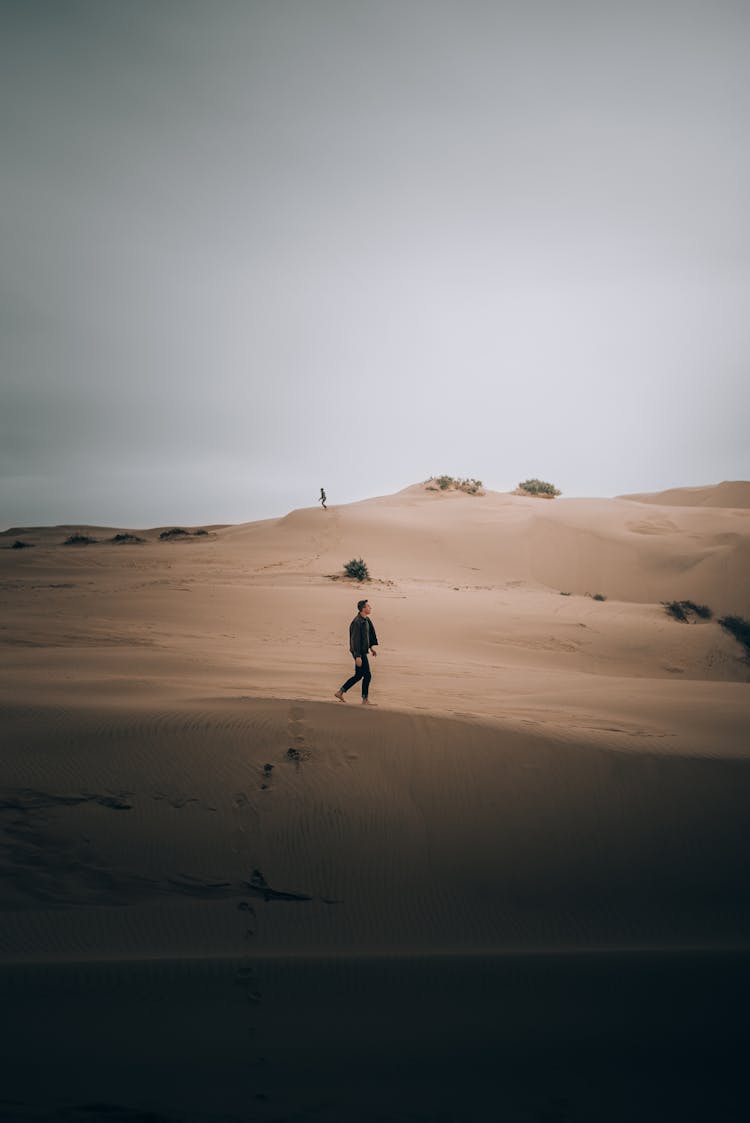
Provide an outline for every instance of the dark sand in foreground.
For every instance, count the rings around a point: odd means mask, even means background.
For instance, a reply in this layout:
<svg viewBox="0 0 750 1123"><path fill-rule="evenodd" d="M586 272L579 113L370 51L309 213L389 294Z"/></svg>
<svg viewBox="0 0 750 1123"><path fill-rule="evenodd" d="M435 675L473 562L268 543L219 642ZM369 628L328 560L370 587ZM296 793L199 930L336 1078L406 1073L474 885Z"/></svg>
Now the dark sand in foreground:
<svg viewBox="0 0 750 1123"><path fill-rule="evenodd" d="M64 757L43 734L42 712L6 712L10 765L21 785L3 792L5 899L0 980L9 1038L0 1119L205 1120L650 1120L742 1117L749 971L747 830L750 766L744 759L701 758L564 743L497 725L321 704L245 699L230 705L202 701L173 715L105 709L56 716Z"/></svg>
<svg viewBox="0 0 750 1123"><path fill-rule="evenodd" d="M747 1116L747 1001L750 994L750 960L737 953L630 953L308 959L304 957L219 959L35 967L0 971L0 986L9 1036L0 1118L6 1120L207 1121L433 1121L498 1120L561 1123L572 1121L742 1120Z"/></svg>

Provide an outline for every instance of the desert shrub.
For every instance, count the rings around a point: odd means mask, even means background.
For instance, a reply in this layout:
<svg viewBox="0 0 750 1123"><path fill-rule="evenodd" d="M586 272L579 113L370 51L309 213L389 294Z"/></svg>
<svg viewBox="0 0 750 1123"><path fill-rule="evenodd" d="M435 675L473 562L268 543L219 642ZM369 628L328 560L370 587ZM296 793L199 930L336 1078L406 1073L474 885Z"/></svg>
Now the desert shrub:
<svg viewBox="0 0 750 1123"><path fill-rule="evenodd" d="M592 599L596 600L601 602L606 601L607 597L603 594L599 593L594 594Z"/></svg>
<svg viewBox="0 0 750 1123"><path fill-rule="evenodd" d="M554 485L548 482L533 478L524 481L518 484L518 490L530 495L551 498L558 497L561 493Z"/></svg>
<svg viewBox="0 0 750 1123"><path fill-rule="evenodd" d="M688 609L694 613L702 619L711 619L712 615L712 611L708 606L695 604L694 602L688 601L684 602Z"/></svg>
<svg viewBox="0 0 750 1123"><path fill-rule="evenodd" d="M712 611L708 606L696 604L689 600L679 601L675 601L669 602L662 602L668 615L674 619L681 622L691 622L691 618L696 616L702 619L710 619L712 615Z"/></svg>
<svg viewBox="0 0 750 1123"><path fill-rule="evenodd" d="M568 597L569 596L571 596L571 593L568 591L562 591L561 590L560 595Z"/></svg>
<svg viewBox="0 0 750 1123"><path fill-rule="evenodd" d="M473 478L457 478L447 475L440 475L442 476L432 477L426 483L426 490L436 491L459 490L472 495L483 494L483 484L481 480Z"/></svg>
<svg viewBox="0 0 750 1123"><path fill-rule="evenodd" d="M194 536L208 536L208 531L202 528L194 530Z"/></svg>
<svg viewBox="0 0 750 1123"><path fill-rule="evenodd" d="M357 559L353 559L344 564L344 570L348 576L361 582L362 581L369 579L369 572L366 564L362 558Z"/></svg>
<svg viewBox="0 0 750 1123"><path fill-rule="evenodd" d="M69 545L83 545L96 543L97 539L80 533L70 535L62 544Z"/></svg>
<svg viewBox="0 0 750 1123"><path fill-rule="evenodd" d="M18 539L13 542L13 544L8 548L13 549L17 549L30 548L34 545L19 539Z"/></svg>
<svg viewBox="0 0 750 1123"><path fill-rule="evenodd" d="M129 533L116 533L110 540L111 542L120 544L125 543L141 543L145 541L143 538Z"/></svg>
<svg viewBox="0 0 750 1123"><path fill-rule="evenodd" d="M168 530L162 531L158 537L162 540L168 540L180 537L189 536L189 532L182 528L177 527Z"/></svg>
<svg viewBox="0 0 750 1123"><path fill-rule="evenodd" d="M736 639L745 649L746 655L750 658L750 621L738 616L727 616L719 619L718 623Z"/></svg>

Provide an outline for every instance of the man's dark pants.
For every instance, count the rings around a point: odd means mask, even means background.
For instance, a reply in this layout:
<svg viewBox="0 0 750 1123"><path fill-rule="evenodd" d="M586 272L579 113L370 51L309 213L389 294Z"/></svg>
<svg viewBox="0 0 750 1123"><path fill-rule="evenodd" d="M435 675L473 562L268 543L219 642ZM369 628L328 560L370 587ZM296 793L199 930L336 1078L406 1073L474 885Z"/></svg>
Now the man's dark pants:
<svg viewBox="0 0 750 1123"><path fill-rule="evenodd" d="M362 697L367 699L371 675L368 656L364 655L362 657L362 662L361 666L355 666L355 672L341 688L342 693L346 693L355 683L362 679Z"/></svg>

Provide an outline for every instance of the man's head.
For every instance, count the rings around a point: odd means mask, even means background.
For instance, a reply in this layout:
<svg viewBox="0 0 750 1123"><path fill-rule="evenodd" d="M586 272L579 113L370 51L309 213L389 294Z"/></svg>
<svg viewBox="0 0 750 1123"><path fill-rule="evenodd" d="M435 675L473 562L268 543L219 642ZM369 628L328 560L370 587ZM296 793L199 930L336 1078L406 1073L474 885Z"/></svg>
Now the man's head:
<svg viewBox="0 0 750 1123"><path fill-rule="evenodd" d="M361 600L357 602L357 607L360 614L366 616L371 613L371 608L367 600Z"/></svg>

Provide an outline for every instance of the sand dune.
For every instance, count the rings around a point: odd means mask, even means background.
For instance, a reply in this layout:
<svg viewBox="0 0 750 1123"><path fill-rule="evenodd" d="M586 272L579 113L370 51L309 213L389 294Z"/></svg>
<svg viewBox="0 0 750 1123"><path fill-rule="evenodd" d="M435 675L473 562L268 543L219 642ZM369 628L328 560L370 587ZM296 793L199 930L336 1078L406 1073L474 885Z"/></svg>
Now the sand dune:
<svg viewBox="0 0 750 1123"><path fill-rule="evenodd" d="M55 932L68 931L70 954L209 953L243 943L246 917L233 916L244 890L250 913L263 889L301 894L255 942L265 947L455 948L738 940L742 925L699 908L692 928L673 902L658 919L614 875L624 852L641 866L658 830L681 837L662 806L670 775L683 793L668 814L687 816L692 793L714 783L724 802L714 810L729 840L717 850L705 883L717 878L734 845L748 731L750 668L739 644L714 621L680 624L667 617L657 598L689 596L724 611L746 611L750 516L739 510L658 508L624 500L540 500L503 494L436 494L418 484L394 495L166 541L154 530L137 533L145 542L63 546L71 526L22 531L35 549L2 551L4 730L10 746L3 775L7 950L15 955L61 955L67 942L47 944L47 910L58 910ZM348 673L347 626L363 586L342 577L342 561L363 555L375 578L365 586L383 639L373 690L381 712L364 715L353 692L344 708L331 695ZM679 856L659 850L663 881L689 882L696 840L691 825ZM231 901L227 931L206 927L216 901ZM124 905L132 921L125 937L105 919ZM587 803L597 808L594 835L577 837ZM575 890L575 878L595 882L590 901ZM172 910L192 918L177 938ZM96 925L81 906L96 905Z"/></svg>
<svg viewBox="0 0 750 1123"><path fill-rule="evenodd" d="M79 1089L118 1087L100 1118L157 1118L156 1107L193 1120L288 1117L322 1120L435 1118L428 1086L457 1064L445 1101L456 1119L483 1119L497 1095L493 1040L524 1051L503 1079L512 1118L555 1118L554 1100L528 1103L535 1009L566 1060L571 1102L585 1105L591 1078L564 1050L623 1033L605 995L621 987L631 1029L648 1003L653 1047L686 1048L666 1027L688 977L706 981L682 1014L684 1027L708 1025L727 1056L727 1027L711 1023L717 991L731 1005L750 937L746 811L750 794L750 668L742 648L714 619L681 625L668 617L659 601L690 598L723 613L749 614L750 511L725 504L727 484L689 505L623 498L543 501L509 494L437 494L417 484L397 494L162 541L161 528L132 532L144 542L106 542L123 528L14 528L0 537L5 546L22 537L33 549L0 549L0 640L3 755L0 776L1 972L5 1008L17 1028L8 1118L92 1117ZM352 692L343 706L332 695L350 671L346 629L359 596L369 596L381 641L368 712ZM395 1069L364 1101L352 1073L363 1073L384 1038L423 1042L411 1084ZM48 1098L34 1101L29 1064L51 993L59 1005L45 1032L65 1041ZM246 1053L237 1042L252 1009L254 1113L245 1112ZM150 1049L166 1057L164 1040L181 1041L166 1082L148 1078ZM669 1118L663 1103L631 1103L608 1118ZM90 1029L107 1023L111 988L128 1032L112 1023L108 1047ZM343 577L343 562L362 555L373 577L364 586ZM100 1055L94 1086L74 1058ZM730 979L706 957L740 956ZM138 1078L126 1077L115 1044L137 1060ZM75 547L61 544L74 531L105 540ZM150 993L162 995L159 1016L142 1016ZM397 1086L406 1114L394 1115L386 1102ZM72 992L80 1017L59 1025ZM646 956L650 982L627 956ZM203 1032L187 1033L209 1019L211 1063ZM474 1091L470 1104L461 1074L471 1071ZM688 1108L700 1092L679 1083ZM332 1052L348 1063L330 1071ZM602 1073L614 1054L602 1047Z"/></svg>
<svg viewBox="0 0 750 1123"><path fill-rule="evenodd" d="M246 559L260 565L273 553L277 569L319 574L338 572L347 558L365 556L372 574L384 580L409 580L465 586L518 584L580 594L600 592L612 599L647 603L676 599L714 600L718 612L750 611L750 594L746 577L750 555L750 523L745 512L701 509L658 512L626 500L542 500L494 492L474 497L455 492L435 495L419 484L393 496L324 511L308 509L293 512L278 521L223 530L222 539L241 548Z"/></svg>
<svg viewBox="0 0 750 1123"><path fill-rule="evenodd" d="M619 497L639 502L656 504L660 506L687 506L737 508L750 508L750 481L725 481L717 485L676 488L654 493L626 495Z"/></svg>

